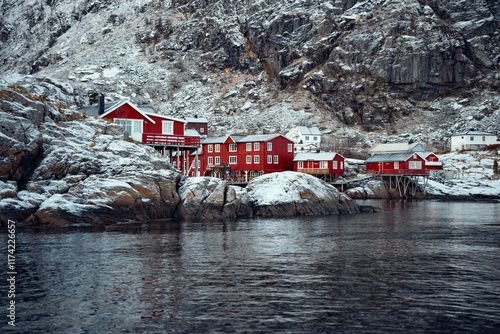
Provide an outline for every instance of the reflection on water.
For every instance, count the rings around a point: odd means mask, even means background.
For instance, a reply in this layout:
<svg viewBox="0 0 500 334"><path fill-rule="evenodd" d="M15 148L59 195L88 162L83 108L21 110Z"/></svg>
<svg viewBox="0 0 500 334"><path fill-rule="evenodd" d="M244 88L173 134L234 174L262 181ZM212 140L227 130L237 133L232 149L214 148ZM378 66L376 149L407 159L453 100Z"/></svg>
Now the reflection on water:
<svg viewBox="0 0 500 334"><path fill-rule="evenodd" d="M175 332L192 333L221 332L254 332L321 333L344 332L495 332L500 324L500 226L498 204L486 203L371 201L387 210L383 213L283 219L261 219L224 222L161 222L107 227L92 231L83 229L41 232L17 232L17 303L18 329L31 333L100 333ZM2 241L6 246L6 235L1 233Z"/></svg>

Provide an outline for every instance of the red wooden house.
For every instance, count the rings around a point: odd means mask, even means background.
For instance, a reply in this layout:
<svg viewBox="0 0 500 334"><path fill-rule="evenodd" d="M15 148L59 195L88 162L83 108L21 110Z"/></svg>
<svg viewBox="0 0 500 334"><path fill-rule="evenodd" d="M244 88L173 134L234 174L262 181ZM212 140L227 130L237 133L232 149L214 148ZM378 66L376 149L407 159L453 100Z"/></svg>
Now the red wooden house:
<svg viewBox="0 0 500 334"><path fill-rule="evenodd" d="M90 115L94 115L104 119L108 119L123 126L128 133L129 137L139 142L166 149L170 151L174 149L193 149L200 146L200 136L186 133L185 129L187 121L163 115L157 114L152 107L140 107L129 101L123 101L107 103L104 102L104 97L100 95L98 104L81 108L80 110Z"/></svg>
<svg viewBox="0 0 500 334"><path fill-rule="evenodd" d="M417 154L419 155L426 160L425 165L427 170L438 170L442 169L442 163L437 156L437 155L431 152L418 152Z"/></svg>
<svg viewBox="0 0 500 334"><path fill-rule="evenodd" d="M206 137L208 134L208 121L206 118L195 115L194 117L187 117L186 120L187 120L186 129L192 129L198 131L198 132L201 136Z"/></svg>
<svg viewBox="0 0 500 334"><path fill-rule="evenodd" d="M236 181L246 182L254 177L269 173L275 172L288 171L293 169L294 148L292 141L281 135L277 134L271 134L267 135L232 135L220 137L211 137L202 141L202 148L198 155L200 176L209 176L225 178L229 177ZM189 161L186 167L186 171L188 175L192 176L196 175L196 156L194 151L189 157Z"/></svg>
<svg viewBox="0 0 500 334"><path fill-rule="evenodd" d="M399 153L386 153L374 154L365 161L367 172L377 172L383 174L428 174L429 170L426 166L426 160L421 155L416 152L401 152Z"/></svg>
<svg viewBox="0 0 500 334"><path fill-rule="evenodd" d="M294 162L294 171L301 172L330 179L336 178L345 171L345 158L334 152L300 152L295 155Z"/></svg>

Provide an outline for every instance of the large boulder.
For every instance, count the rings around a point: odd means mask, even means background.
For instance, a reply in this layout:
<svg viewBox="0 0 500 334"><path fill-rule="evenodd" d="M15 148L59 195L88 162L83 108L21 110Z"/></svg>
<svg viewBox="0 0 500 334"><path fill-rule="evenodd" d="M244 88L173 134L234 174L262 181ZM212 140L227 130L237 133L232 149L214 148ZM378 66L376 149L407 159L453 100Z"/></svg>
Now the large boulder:
<svg viewBox="0 0 500 334"><path fill-rule="evenodd" d="M246 189L248 195L244 200L244 204L254 207L254 214L257 216L283 216L355 213L360 212L357 204L340 192L334 187L313 176L301 173L293 172L282 172L269 174L253 179L248 185Z"/></svg>

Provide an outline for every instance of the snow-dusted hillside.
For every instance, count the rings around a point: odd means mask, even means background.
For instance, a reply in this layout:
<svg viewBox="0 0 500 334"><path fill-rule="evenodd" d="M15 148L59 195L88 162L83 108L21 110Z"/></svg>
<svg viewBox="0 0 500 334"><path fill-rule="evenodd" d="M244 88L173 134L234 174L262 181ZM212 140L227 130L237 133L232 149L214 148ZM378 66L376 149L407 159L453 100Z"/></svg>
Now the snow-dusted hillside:
<svg viewBox="0 0 500 334"><path fill-rule="evenodd" d="M97 94L104 93L108 99L130 98L138 104L153 104L158 111L179 117L197 115L209 118L213 135L242 130L249 132L286 132L296 124L318 125L331 138L346 137L362 153L364 145L377 141L409 139L428 141L430 149L443 150L451 133L471 128L495 132L500 131L500 4L494 0L464 1L430 0L261 0L257 1L215 0L115 0L97 1L93 0L19 1L5 0L0 8L0 70L5 77L20 72L67 84L59 98L68 104L83 105L95 102Z"/></svg>

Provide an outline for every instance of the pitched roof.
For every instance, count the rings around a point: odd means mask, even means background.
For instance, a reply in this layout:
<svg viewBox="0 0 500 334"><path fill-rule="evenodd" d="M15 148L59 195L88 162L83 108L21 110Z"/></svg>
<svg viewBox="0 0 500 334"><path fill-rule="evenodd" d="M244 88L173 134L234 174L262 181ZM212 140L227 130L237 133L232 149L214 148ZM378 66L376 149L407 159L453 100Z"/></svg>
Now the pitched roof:
<svg viewBox="0 0 500 334"><path fill-rule="evenodd" d="M267 134L265 135L251 135L241 136L240 134L239 138L234 141L244 143L247 142L265 142L273 139L282 135L278 134ZM234 139L234 136L230 136L233 137Z"/></svg>
<svg viewBox="0 0 500 334"><path fill-rule="evenodd" d="M450 136L459 136L472 135L489 136L496 136L496 134L482 131L470 130L469 131L458 133L453 134Z"/></svg>
<svg viewBox="0 0 500 334"><path fill-rule="evenodd" d="M321 132L318 127L314 126L312 127L302 126L298 126L297 128L299 132L303 135L321 135Z"/></svg>
<svg viewBox="0 0 500 334"><path fill-rule="evenodd" d="M107 115L124 105L127 104L135 110L145 118L154 124L156 124L156 122L152 119L142 110L134 104L128 100L124 100L119 102L107 109L105 109L104 113L98 117L102 118Z"/></svg>
<svg viewBox="0 0 500 334"><path fill-rule="evenodd" d="M365 161L365 163L369 163L390 162L403 162L407 160L413 156L415 154L416 154L422 159L423 159L418 153L409 151L411 152L386 153L380 153L374 154Z"/></svg>
<svg viewBox="0 0 500 334"><path fill-rule="evenodd" d="M203 117L186 117L186 121L190 123L208 123L208 119Z"/></svg>
<svg viewBox="0 0 500 334"><path fill-rule="evenodd" d="M300 152L295 155L293 162L294 161L332 161L335 157L338 154L334 152Z"/></svg>
<svg viewBox="0 0 500 334"><path fill-rule="evenodd" d="M416 142L412 143L404 142L398 143L384 143L386 144L378 143L368 150L369 153L385 153L406 152L410 151L419 152L424 152L425 148L420 143Z"/></svg>

